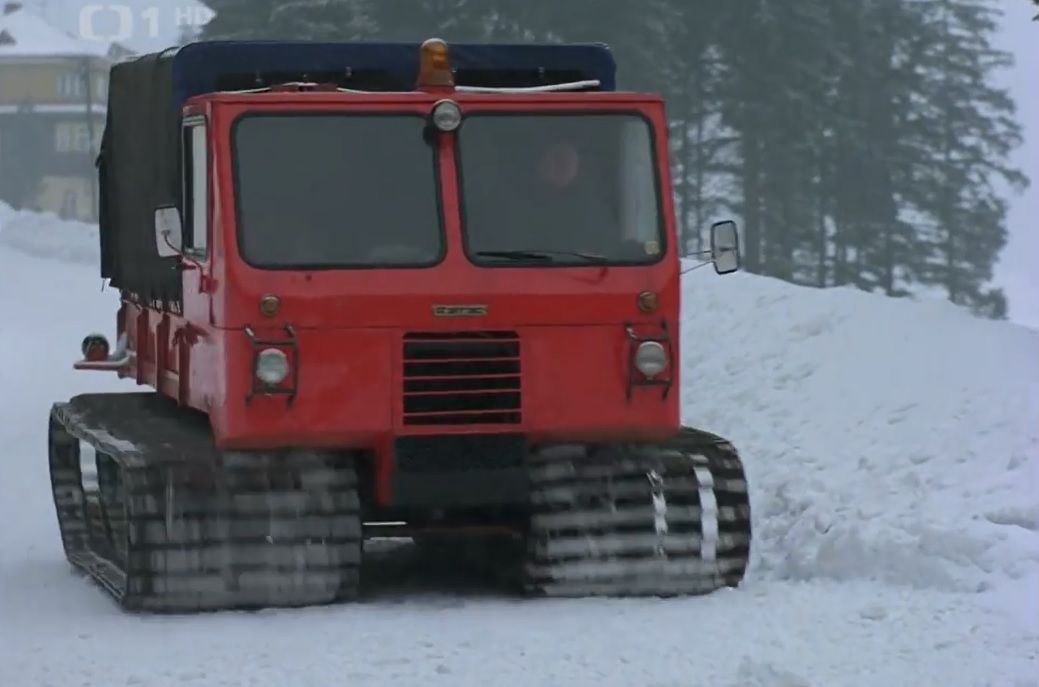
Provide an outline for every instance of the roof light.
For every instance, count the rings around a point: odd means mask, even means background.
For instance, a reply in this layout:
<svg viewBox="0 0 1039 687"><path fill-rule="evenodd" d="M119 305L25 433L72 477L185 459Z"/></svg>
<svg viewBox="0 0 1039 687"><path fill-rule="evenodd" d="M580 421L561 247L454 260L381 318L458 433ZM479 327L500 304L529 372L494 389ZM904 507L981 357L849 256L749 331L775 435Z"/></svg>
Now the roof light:
<svg viewBox="0 0 1039 687"><path fill-rule="evenodd" d="M440 39L433 38L425 41L422 45L420 51L420 67L418 79L418 88L435 87L454 87L454 81L450 63L448 46L446 42Z"/></svg>
<svg viewBox="0 0 1039 687"><path fill-rule="evenodd" d="M432 120L437 129L444 132L450 132L455 130L460 126L462 119L462 114L458 104L453 101L444 99L436 103L432 111Z"/></svg>

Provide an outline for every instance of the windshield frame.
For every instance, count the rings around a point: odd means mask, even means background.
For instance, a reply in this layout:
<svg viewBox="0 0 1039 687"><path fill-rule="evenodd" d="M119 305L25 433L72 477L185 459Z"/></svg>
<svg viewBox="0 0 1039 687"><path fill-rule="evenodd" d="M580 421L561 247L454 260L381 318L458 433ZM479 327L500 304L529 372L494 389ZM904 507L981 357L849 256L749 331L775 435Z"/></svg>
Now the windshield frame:
<svg viewBox="0 0 1039 687"><path fill-rule="evenodd" d="M428 269L441 265L447 258L449 247L446 210L443 194L441 148L436 142L427 140L428 113L412 108L348 110L335 106L330 107L289 109L280 107L276 109L251 108L235 116L231 122L228 141L231 163L231 193L233 198L235 243L239 259L253 269L273 272L367 270L392 269ZM237 134L239 126L246 120L256 118L302 118L306 117L368 118L387 117L412 118L421 124L422 143L431 149L432 176L430 182L433 186L436 209L437 233L440 249L434 260L429 261L400 263L384 262L289 264L266 264L254 262L249 256L243 244L245 227L243 222L240 165Z"/></svg>
<svg viewBox="0 0 1039 687"><path fill-rule="evenodd" d="M662 195L664 185L659 152L659 134L652 118L645 112L628 104L618 107L592 107L579 105L545 108L520 103L513 107L484 107L474 104L464 107L462 123L454 133L452 143L456 179L459 228L463 250L466 258L473 266L486 269L515 268L574 268L651 267L659 264L667 258L671 249L666 212L667 205ZM647 260L629 261L609 259L592 261L576 256L570 261L558 255L552 260L509 261L497 258L482 257L472 250L468 228L467 205L465 198L466 186L463 167L461 147L467 120L478 117L505 117L528 116L551 117L602 116L628 116L640 119L647 126L653 175L653 185L657 211L657 239L661 248L656 256ZM541 249L535 245L525 249L536 253Z"/></svg>

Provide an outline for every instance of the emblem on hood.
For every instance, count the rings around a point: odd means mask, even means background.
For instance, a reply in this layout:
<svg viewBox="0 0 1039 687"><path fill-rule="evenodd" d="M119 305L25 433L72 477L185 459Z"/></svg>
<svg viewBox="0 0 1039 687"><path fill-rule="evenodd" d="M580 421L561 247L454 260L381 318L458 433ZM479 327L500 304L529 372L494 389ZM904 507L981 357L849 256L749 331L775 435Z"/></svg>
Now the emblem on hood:
<svg viewBox="0 0 1039 687"><path fill-rule="evenodd" d="M434 316L439 317L481 317L488 315L488 306L484 305L433 305L432 308Z"/></svg>

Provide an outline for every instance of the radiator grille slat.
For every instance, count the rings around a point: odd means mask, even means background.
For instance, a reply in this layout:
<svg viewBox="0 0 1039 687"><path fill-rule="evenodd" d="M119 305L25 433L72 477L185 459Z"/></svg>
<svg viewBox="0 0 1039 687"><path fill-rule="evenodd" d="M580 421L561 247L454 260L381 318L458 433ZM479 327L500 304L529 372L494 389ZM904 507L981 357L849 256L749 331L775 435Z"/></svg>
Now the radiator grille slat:
<svg viewBox="0 0 1039 687"><path fill-rule="evenodd" d="M521 369L520 342L516 332L453 332L449 333L411 333L405 335L403 343L403 394L404 424L437 426L479 424L519 424L522 420Z"/></svg>

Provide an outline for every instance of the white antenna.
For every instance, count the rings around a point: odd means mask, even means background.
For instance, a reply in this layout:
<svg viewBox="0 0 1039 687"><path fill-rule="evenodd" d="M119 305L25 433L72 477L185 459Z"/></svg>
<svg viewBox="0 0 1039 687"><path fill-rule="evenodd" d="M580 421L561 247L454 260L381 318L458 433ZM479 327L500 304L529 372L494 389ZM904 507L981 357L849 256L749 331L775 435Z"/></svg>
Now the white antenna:
<svg viewBox="0 0 1039 687"><path fill-rule="evenodd" d="M541 93L575 91L598 87L602 84L598 79L530 87L480 87L456 86L455 90L461 92L475 93L504 94ZM275 89L272 85L251 89L243 89L224 92L240 94L253 94L271 92ZM309 82L287 82L281 86L294 86L315 91L318 84ZM340 88L335 88L335 92L346 93L365 94L378 93L375 91L368 91Z"/></svg>
<svg viewBox="0 0 1039 687"><path fill-rule="evenodd" d="M482 87L458 86L454 89L461 92L506 94L511 93L537 93L575 91L599 87L601 84L599 80L586 80L582 81L572 82L530 87Z"/></svg>

